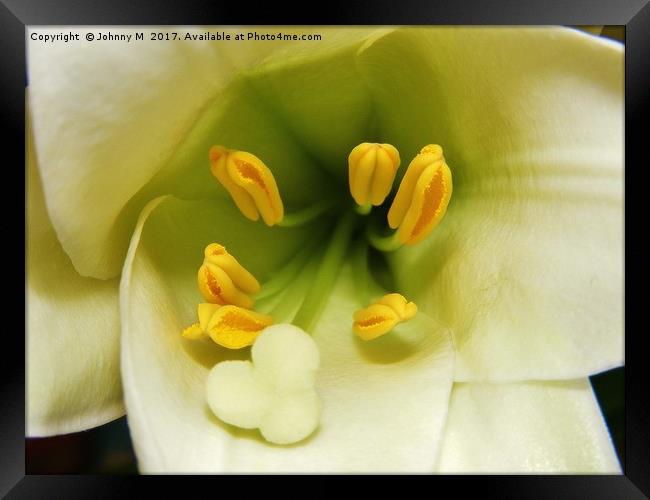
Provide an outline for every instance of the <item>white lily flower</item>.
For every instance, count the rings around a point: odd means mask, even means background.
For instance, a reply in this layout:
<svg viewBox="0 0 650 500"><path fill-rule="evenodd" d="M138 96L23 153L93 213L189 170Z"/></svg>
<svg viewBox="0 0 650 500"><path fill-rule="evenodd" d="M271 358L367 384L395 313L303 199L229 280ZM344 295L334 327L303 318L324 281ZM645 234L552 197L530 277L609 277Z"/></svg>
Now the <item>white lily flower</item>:
<svg viewBox="0 0 650 500"><path fill-rule="evenodd" d="M145 42L131 45L82 41L74 44L28 42L30 137L29 151L27 429L30 437L81 431L122 415L122 390L140 472L412 472L621 472L588 376L623 364L622 285L623 46L566 28L413 28L409 29L311 29L322 41ZM356 145L370 141L393 144L407 162L427 144L440 143L453 177L453 195L443 218L425 239L386 254L388 280L418 307L393 332L364 342L352 333L352 316L373 298L391 291L372 284L361 246L341 240L336 274L319 273L320 259L346 220L322 219L294 227L270 227L242 216L229 194L211 176L207 153L215 143L254 153L272 170L287 214L313 204L349 199L348 156ZM184 339L179 333L196 317L197 273L206 245L218 241L270 291L258 304L280 322L290 322L296 312L318 347L320 360L314 387L321 404L319 427L306 440L287 446L270 445L256 429L237 429L216 418L205 399L209 371L222 360L248 360L248 350L230 351L212 343ZM331 291L305 315L301 303L313 284L331 282Z"/></svg>

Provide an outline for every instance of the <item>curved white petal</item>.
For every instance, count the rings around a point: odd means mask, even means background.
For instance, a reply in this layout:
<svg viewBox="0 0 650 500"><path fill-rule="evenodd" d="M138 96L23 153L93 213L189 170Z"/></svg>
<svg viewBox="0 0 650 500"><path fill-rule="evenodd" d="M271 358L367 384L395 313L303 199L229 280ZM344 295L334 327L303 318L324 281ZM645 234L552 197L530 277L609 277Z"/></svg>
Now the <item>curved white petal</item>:
<svg viewBox="0 0 650 500"><path fill-rule="evenodd" d="M621 470L609 435L588 379L551 382L509 383L455 383L452 391L449 412L437 471L443 473L558 473L582 474L599 473L620 474Z"/></svg>
<svg viewBox="0 0 650 500"><path fill-rule="evenodd" d="M105 281L79 276L58 241L47 214L30 135L28 154L28 172L26 296L26 434L31 437L77 432L100 425L124 415L119 364L119 338L118 279Z"/></svg>
<svg viewBox="0 0 650 500"><path fill-rule="evenodd" d="M290 446L273 446L263 440L257 430L243 430L225 425L212 415L205 400L205 383L210 368L223 359L247 359L249 351L227 351L213 345L202 345L182 339L180 333L185 324L193 321L195 302L200 299L193 282L193 267L184 265L184 248L172 248L175 241L191 241L197 229L187 227L197 208L188 203L166 201L151 212L148 219L144 213L129 251L121 285L121 308L123 332L122 363L129 422L141 472L306 471L430 471L434 467L451 385L453 355L449 335L433 322L420 317L414 338L387 335L375 342L364 343L351 332L352 313L358 307L351 275L346 267L314 333L320 352L321 364L316 381L316 390L322 402L322 416L319 429L303 442ZM242 226L242 236L256 242L255 251L263 253L278 237L257 225ZM157 249L180 252L174 268L166 266ZM222 225L230 225L232 215L214 211L214 232ZM303 278L291 285L299 299L312 275L303 272ZM279 266L283 262L278 258L268 265ZM196 245L196 259L200 258L200 245Z"/></svg>
<svg viewBox="0 0 650 500"><path fill-rule="evenodd" d="M336 31L307 28L280 30L285 34L319 32L324 38L319 43L289 40L235 40L235 34L278 34L278 29L143 29L121 28L72 30L82 39L73 43L32 41L30 34L55 35L61 32L60 28L28 30L28 72L36 142L47 205L59 239L81 275L106 278L118 275L135 222L142 207L155 196L172 193L199 198L207 191L221 192L209 175L208 148L215 143L252 150L273 168L286 169L280 185L290 201L304 202L307 195L325 185L300 173L315 161L295 143L293 130L288 130L283 116L276 116L275 104L263 95L264 83L256 92L242 75L244 69L259 73L256 64L269 54L287 46L292 49L270 62L276 66L287 66L307 56L315 58L361 42L371 30ZM145 41L85 41L88 32L121 36L144 31ZM228 32L230 40L211 41L185 40L186 35L194 36ZM150 30L172 36L176 31L184 40L150 40ZM292 103L300 110L305 108L305 98L294 93ZM305 193L301 196L294 187L301 185ZM312 128L321 122L312 117ZM179 181L178 170L186 174ZM338 137L330 127L327 133Z"/></svg>
<svg viewBox="0 0 650 500"><path fill-rule="evenodd" d="M441 144L453 175L454 191L445 219L423 243L397 252L391 262L401 288L418 306L452 329L458 354L455 379L495 381L580 378L622 364L623 358L622 288L623 284L623 47L567 28L446 28L398 31L381 38L360 54L359 68L377 102L386 104L377 108L382 140L396 145L406 162L426 144Z"/></svg>

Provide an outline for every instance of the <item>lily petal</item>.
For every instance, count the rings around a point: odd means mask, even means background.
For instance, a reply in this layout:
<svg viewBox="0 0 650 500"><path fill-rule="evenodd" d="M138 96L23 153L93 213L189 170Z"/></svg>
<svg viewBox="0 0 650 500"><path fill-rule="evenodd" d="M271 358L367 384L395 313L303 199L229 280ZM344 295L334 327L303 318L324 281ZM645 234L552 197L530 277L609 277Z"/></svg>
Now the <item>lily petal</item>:
<svg viewBox="0 0 650 500"><path fill-rule="evenodd" d="M535 28L446 29L398 31L379 39L360 54L359 69L377 101L392 104L376 107L383 137L390 138L404 158L413 157L422 145L433 141L442 145L454 178L454 193L445 219L427 239L415 247L402 249L392 256L392 267L401 288L420 308L451 328L458 353L455 381L503 381L581 378L623 363L622 287L623 283L623 176L623 46L569 29Z"/></svg>
<svg viewBox="0 0 650 500"><path fill-rule="evenodd" d="M118 279L105 281L79 276L58 241L47 214L30 133L28 140L27 266L26 265L27 313L26 434L31 437L77 432L100 425L124 415L119 364L119 338Z"/></svg>
<svg viewBox="0 0 650 500"><path fill-rule="evenodd" d="M599 473L620 474L621 470L610 438L588 379L579 379L557 382L501 383L454 383L438 471L444 473L564 473L578 474Z"/></svg>
<svg viewBox="0 0 650 500"><path fill-rule="evenodd" d="M243 71L288 44L292 51L274 61L284 67L306 58L327 59L329 53L360 45L371 30L353 30L349 33L322 29L323 42L233 40L235 35L252 30L229 29L230 41L209 42L189 41L138 42L125 52L120 43L79 41L73 44L28 43L28 66L36 145L49 213L60 241L80 274L104 279L118 275L135 222L143 206L156 196L170 194L197 199L220 191L210 176L206 154L212 144L225 144L256 153L273 169L283 196L291 203L304 203L326 190L327 179L313 172L314 159L295 143L294 130L287 130L283 117L277 117L273 101L253 89L250 77L242 77ZM298 109L307 110L310 99L295 95L291 99ZM180 34L198 35L218 30L213 29L190 29ZM307 33L310 29L286 29L284 34ZM130 33L134 30L111 28L112 34ZM323 121L312 116L310 130ZM328 127L331 137L341 137L341 133ZM259 34L278 32L257 28ZM60 31L39 29L40 34ZM341 105L351 102L338 96Z"/></svg>
<svg viewBox="0 0 650 500"><path fill-rule="evenodd" d="M358 55L367 45L391 32L391 29L355 30L338 30L327 33L326 44L293 46L273 54L262 64L249 70L251 89L290 127L298 143L308 146L309 153L321 168L327 171L337 179L342 193L349 195L348 174L348 156L353 148L376 133L375 102L357 68Z"/></svg>
<svg viewBox="0 0 650 500"><path fill-rule="evenodd" d="M358 305L351 274L347 265L313 335L319 347L321 363L316 382L316 390L323 404L320 428L304 442L282 447L268 445L255 430L243 430L225 425L213 416L205 400L205 385L210 367L223 359L247 359L247 352L235 353L212 346L202 351L179 335L183 325L195 315L196 292L192 278L192 267L177 260L173 273L158 254L178 241L190 241L187 227L197 209L189 203L164 201L147 216L143 213L129 251L121 285L121 308L123 332L122 363L130 428L141 472L307 471L431 471L435 464L438 444L446 413L453 369L453 353L449 333L431 320L421 315L409 321L415 327L402 336L392 334L371 342L360 341L351 331L350 319ZM255 252L263 251L274 239L260 240L261 225L240 233L255 242ZM221 224L231 224L232 214L216 211L206 231L218 232ZM202 241L194 245L200 253Z"/></svg>

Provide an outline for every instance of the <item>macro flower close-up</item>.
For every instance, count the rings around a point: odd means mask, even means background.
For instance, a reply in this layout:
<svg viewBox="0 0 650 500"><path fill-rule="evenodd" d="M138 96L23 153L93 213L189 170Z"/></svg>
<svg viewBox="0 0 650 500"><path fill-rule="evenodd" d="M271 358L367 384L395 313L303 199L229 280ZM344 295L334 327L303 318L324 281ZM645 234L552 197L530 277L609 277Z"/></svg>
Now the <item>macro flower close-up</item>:
<svg viewBox="0 0 650 500"><path fill-rule="evenodd" d="M118 36L144 30L146 39L123 44L87 38L76 43L48 43L36 37L68 31L54 28L28 30L27 143L27 436L36 438L91 429L126 415L140 473L317 472L538 473L621 473L621 467L589 377L623 365L623 160L624 46L619 43L566 27L226 28L156 29L163 37L149 41L150 29L75 29Z"/></svg>

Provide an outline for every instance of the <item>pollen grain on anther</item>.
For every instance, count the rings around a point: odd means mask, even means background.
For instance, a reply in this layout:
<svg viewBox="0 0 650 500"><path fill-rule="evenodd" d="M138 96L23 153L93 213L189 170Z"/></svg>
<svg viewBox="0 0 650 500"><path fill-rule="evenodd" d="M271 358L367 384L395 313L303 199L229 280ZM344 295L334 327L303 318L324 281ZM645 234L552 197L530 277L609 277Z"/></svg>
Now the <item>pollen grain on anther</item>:
<svg viewBox="0 0 650 500"><path fill-rule="evenodd" d="M264 190L267 195L270 196L268 189L257 168L253 165L243 160L236 158L233 159L238 171L243 178L252 181L257 184L260 188Z"/></svg>
<svg viewBox="0 0 650 500"><path fill-rule="evenodd" d="M226 302L222 296L222 290L218 283L216 278L210 271L206 269L205 272L207 285L211 293L217 298L225 304Z"/></svg>
<svg viewBox="0 0 650 500"><path fill-rule="evenodd" d="M252 319L233 312L224 315L218 323L213 326L218 329L242 331L257 332L269 325L254 321L253 319Z"/></svg>
<svg viewBox="0 0 650 500"><path fill-rule="evenodd" d="M442 173L442 169L438 169L426 188L424 193L422 211L411 233L412 238L416 237L427 227L440 211L440 207L446 188Z"/></svg>
<svg viewBox="0 0 650 500"><path fill-rule="evenodd" d="M366 328L374 326L380 324L389 320L389 318L377 316L365 319L361 321L356 321L354 324L360 328Z"/></svg>

